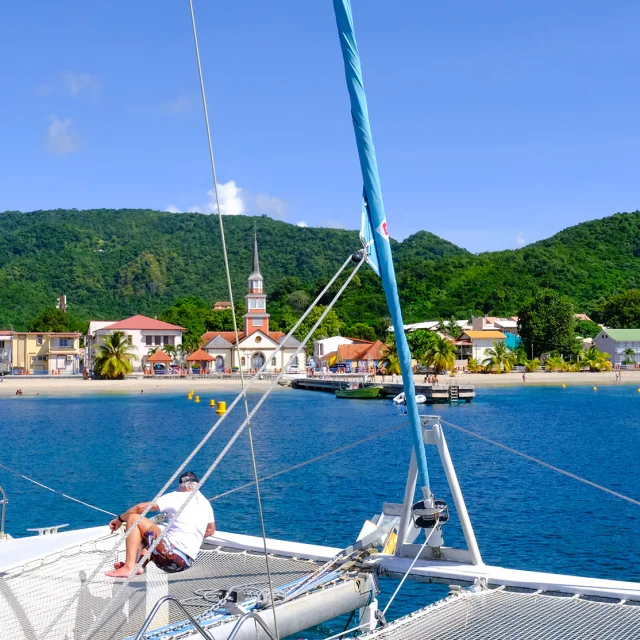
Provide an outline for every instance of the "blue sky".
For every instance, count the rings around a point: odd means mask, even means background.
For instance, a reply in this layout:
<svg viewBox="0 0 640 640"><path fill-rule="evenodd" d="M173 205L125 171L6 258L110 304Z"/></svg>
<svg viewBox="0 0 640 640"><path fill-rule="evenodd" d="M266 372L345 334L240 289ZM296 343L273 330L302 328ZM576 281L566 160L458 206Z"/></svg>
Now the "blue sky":
<svg viewBox="0 0 640 640"><path fill-rule="evenodd" d="M352 0L391 236L401 239L424 228L475 252L518 247L582 221L640 208L638 178L640 137L637 29L640 9L639 2L580 0L523 2L501 1ZM187 0L91 0L28 0L3 6L0 120L0 210L142 207L209 210L211 182ZM265 213L292 223L358 228L361 184L331 0L196 0L195 5L219 178L226 212Z"/></svg>

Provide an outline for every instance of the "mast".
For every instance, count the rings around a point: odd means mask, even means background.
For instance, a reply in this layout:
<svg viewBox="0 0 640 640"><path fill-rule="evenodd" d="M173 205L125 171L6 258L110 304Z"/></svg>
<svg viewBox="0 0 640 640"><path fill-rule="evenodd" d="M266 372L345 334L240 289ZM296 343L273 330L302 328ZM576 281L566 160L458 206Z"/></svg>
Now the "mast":
<svg viewBox="0 0 640 640"><path fill-rule="evenodd" d="M350 0L333 0L351 106L351 112L364 184L364 213L370 226L369 233L373 237L379 272L382 282L395 333L405 395L413 442L424 499L431 504L432 500L422 429L416 401L410 351L404 329L382 195L375 151L369 122L367 102L363 82L359 54L354 31Z"/></svg>

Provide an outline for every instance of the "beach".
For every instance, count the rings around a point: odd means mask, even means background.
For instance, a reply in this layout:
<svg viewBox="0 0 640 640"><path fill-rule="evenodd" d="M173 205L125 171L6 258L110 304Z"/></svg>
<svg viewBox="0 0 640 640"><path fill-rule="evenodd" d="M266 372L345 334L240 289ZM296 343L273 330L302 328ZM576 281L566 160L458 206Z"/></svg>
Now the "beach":
<svg viewBox="0 0 640 640"><path fill-rule="evenodd" d="M156 394L194 391L209 392L217 390L232 391L240 391L241 385L238 379L229 380L221 378L203 379L197 377L185 379L154 377L127 378L122 380L86 380L75 377L57 377L3 376L0 383L0 397L15 396L16 390L21 389L24 396L44 395L51 396L78 395L88 395L106 393L147 394ZM470 373L462 374L452 377L445 375L438 376L438 385L470 384L479 387L530 386L586 385L593 386L608 384L632 384L640 387L640 371L622 371L620 382L616 382L615 372L541 372L527 373L523 383L522 373L485 374L481 373L474 374ZM270 380L258 380L251 386L257 390L264 389L270 384ZM424 375L415 375L414 380L417 385L424 384ZM391 382L390 376L385 376L385 382ZM378 376L375 382L382 382L382 378Z"/></svg>

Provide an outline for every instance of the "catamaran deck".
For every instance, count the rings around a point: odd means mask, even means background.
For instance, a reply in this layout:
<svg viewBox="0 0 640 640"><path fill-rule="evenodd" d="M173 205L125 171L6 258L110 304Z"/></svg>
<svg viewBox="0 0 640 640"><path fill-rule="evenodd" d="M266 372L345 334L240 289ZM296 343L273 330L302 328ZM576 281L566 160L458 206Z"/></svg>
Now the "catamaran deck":
<svg viewBox="0 0 640 640"><path fill-rule="evenodd" d="M636 601L627 603L615 600L605 602L547 593L514 591L501 588L474 592L461 592L395 621L383 628L364 634L361 638L371 640L492 640L500 638L511 640L637 640L640 636L640 607Z"/></svg>

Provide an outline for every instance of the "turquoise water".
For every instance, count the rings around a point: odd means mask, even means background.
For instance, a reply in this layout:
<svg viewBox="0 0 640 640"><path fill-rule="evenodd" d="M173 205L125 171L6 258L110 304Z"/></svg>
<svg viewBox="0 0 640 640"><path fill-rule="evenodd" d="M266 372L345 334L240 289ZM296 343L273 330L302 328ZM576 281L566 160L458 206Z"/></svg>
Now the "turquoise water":
<svg viewBox="0 0 640 640"><path fill-rule="evenodd" d="M201 393L201 404L190 403L184 395L108 395L88 397L13 397L0 400L0 462L79 498L117 513L152 496L213 423L214 413L207 405L210 397L231 402L232 392ZM492 564L617 579L640 580L640 509L444 426L445 432L484 560ZM591 387L478 389L474 403L423 408L425 412L442 414L443 418L635 498L640 498L640 393L630 386L605 386L594 392ZM341 547L355 539L364 520L379 512L383 501L401 502L410 452L409 430L402 430L264 483L261 489L268 536ZM260 474L268 474L398 423L402 418L391 402L341 401L328 394L278 388L255 418L254 435ZM73 528L103 524L110 518L32 485L0 468L0 481L9 495L6 530L16 536L26 535L26 528L67 522ZM220 529L260 535L253 490L248 489L213 503ZM204 489L207 496L217 494L252 479L247 437L242 436ZM407 583L393 604L390 617L401 615L446 593L446 587ZM242 418L229 415L229 419L189 467L201 474ZM428 451L434 492L452 503L434 451ZM447 545L463 544L457 521L453 516L444 531ZM342 630L342 620L299 636L310 638ZM383 580L382 606L396 585Z"/></svg>

